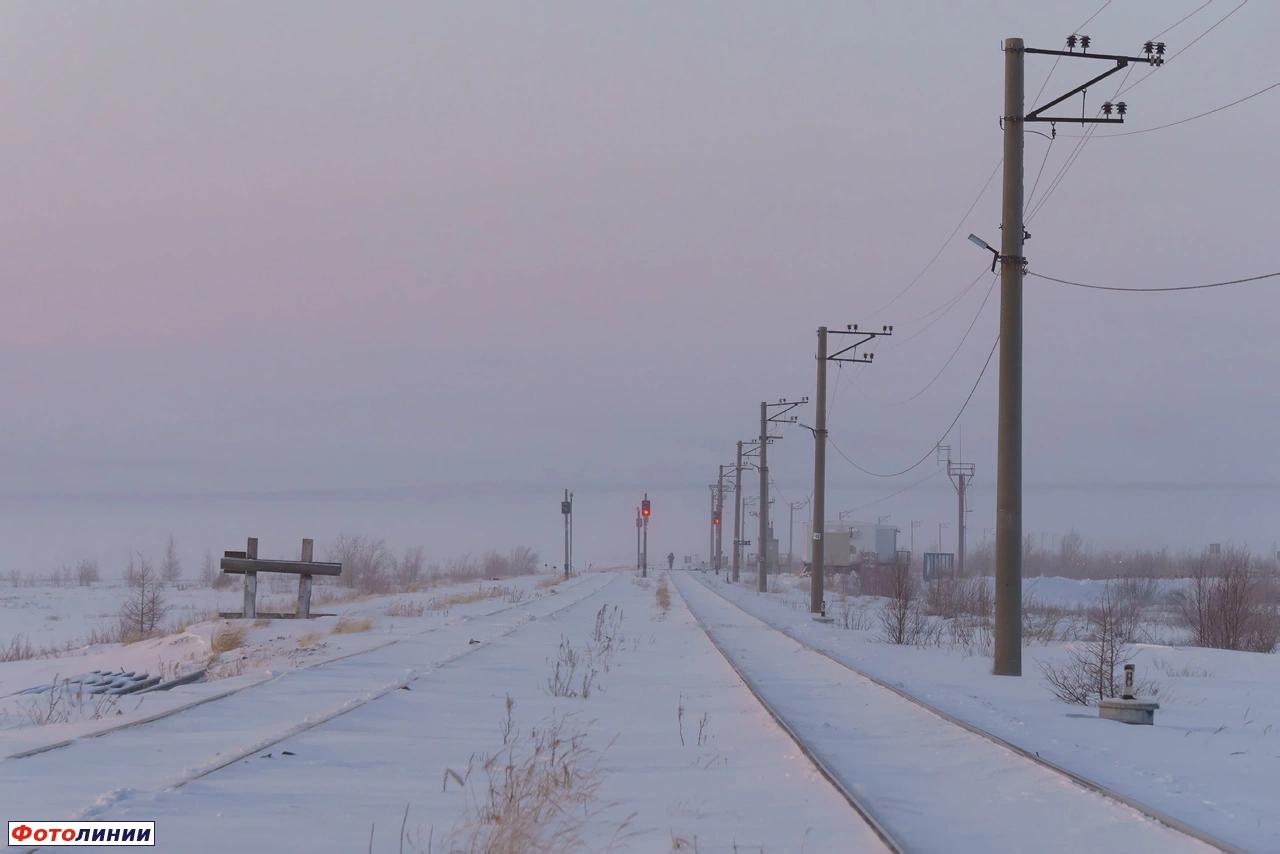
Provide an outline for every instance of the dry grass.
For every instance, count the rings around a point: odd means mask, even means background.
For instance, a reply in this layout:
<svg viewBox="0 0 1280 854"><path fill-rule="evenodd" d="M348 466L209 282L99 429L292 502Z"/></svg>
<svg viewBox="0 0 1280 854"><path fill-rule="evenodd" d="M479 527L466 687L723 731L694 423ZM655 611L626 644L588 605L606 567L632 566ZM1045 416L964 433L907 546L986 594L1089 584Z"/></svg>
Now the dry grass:
<svg viewBox="0 0 1280 854"><path fill-rule="evenodd" d="M658 606L664 615L669 611L671 604L670 594L667 580L664 576L655 588L655 595Z"/></svg>
<svg viewBox="0 0 1280 854"><path fill-rule="evenodd" d="M425 605L419 602L415 602L411 600L398 600L390 605L385 612L387 616L394 617L422 617L425 611Z"/></svg>
<svg viewBox="0 0 1280 854"><path fill-rule="evenodd" d="M312 632L304 635L298 638L297 642L299 649L309 649L318 645L321 641L323 637L321 634Z"/></svg>
<svg viewBox="0 0 1280 854"><path fill-rule="evenodd" d="M556 718L545 726L521 733L512 720L513 701L507 696L502 748L492 755L472 754L464 773L448 768L443 781L446 791L451 780L469 790L470 800L465 820L452 831L446 843L447 851L470 854L543 854L587 850L584 832L588 825L606 819L610 806L597 799L602 781L599 757L586 745L586 734L565 717ZM623 843L630 820L618 821L613 841L604 850L613 850Z"/></svg>
<svg viewBox="0 0 1280 854"><path fill-rule="evenodd" d="M496 598L505 597L510 599L521 592L515 589L496 585L488 588L481 586L473 591L467 591L445 596L433 598L429 604L430 611L445 611L454 606L469 604ZM521 597L511 600L518 602Z"/></svg>
<svg viewBox="0 0 1280 854"><path fill-rule="evenodd" d="M271 620L267 618L260 618L256 619L252 625L256 628L260 628L268 626L271 624Z"/></svg>
<svg viewBox="0 0 1280 854"><path fill-rule="evenodd" d="M18 634L6 645L0 645L0 662L8 662L26 660L36 657L36 652L25 635Z"/></svg>
<svg viewBox="0 0 1280 854"><path fill-rule="evenodd" d="M359 633L367 631L373 626L374 620L369 617L344 617L339 619L331 631L332 634L348 634Z"/></svg>
<svg viewBox="0 0 1280 854"><path fill-rule="evenodd" d="M216 656L241 647L243 643L246 631L244 627L226 627L217 631L211 639L210 646L212 655Z"/></svg>
<svg viewBox="0 0 1280 854"><path fill-rule="evenodd" d="M313 591L312 606L324 606L336 604L347 604L372 599L372 594L349 590L341 590L318 588Z"/></svg>
<svg viewBox="0 0 1280 854"><path fill-rule="evenodd" d="M551 575L536 582L536 587L539 589L545 589L553 587L560 583L563 579L563 577L559 575Z"/></svg>

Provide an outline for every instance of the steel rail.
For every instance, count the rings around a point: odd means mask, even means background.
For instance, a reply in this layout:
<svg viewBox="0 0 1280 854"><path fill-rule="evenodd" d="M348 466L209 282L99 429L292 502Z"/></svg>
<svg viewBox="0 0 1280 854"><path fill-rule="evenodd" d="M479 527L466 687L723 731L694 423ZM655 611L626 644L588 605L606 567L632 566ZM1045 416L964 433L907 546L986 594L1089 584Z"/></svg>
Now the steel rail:
<svg viewBox="0 0 1280 854"><path fill-rule="evenodd" d="M689 603L677 582L674 586L685 605L713 646L739 678L747 689L820 774L867 824L888 849L896 854L903 854L907 850L892 835L867 804L862 801L812 746L808 744L766 698L754 680L735 662L699 615Z"/></svg>
<svg viewBox="0 0 1280 854"><path fill-rule="evenodd" d="M1245 854L1246 850L1132 797L1119 792L1107 786L955 716L895 685L866 672L797 636L786 628L775 624L752 613L727 597L710 585L703 583L704 587L735 608L785 636L806 649L821 656L951 724L961 728L1017 755L1064 777L1083 788L1134 810L1160 824L1229 854Z"/></svg>

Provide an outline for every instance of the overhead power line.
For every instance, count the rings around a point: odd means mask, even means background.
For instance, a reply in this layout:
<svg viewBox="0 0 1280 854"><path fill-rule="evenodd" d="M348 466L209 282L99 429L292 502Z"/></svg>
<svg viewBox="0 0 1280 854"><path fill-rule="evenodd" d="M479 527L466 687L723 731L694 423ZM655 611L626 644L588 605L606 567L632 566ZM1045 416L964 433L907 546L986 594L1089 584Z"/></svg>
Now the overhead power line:
<svg viewBox="0 0 1280 854"><path fill-rule="evenodd" d="M914 287L932 267L963 226L984 195L1001 166L1003 159L996 163L975 197L947 237L917 274L891 299L879 309L872 313L872 317L878 317Z"/></svg>
<svg viewBox="0 0 1280 854"><path fill-rule="evenodd" d="M1097 290L1127 292L1143 292L1150 293L1198 290L1215 288L1254 282L1275 277L1280 277L1280 271L1249 277L1224 281L1191 285L1160 287L1140 288L1102 285L1078 282L1050 276L1027 270L1026 275L1066 285Z"/></svg>
<svg viewBox="0 0 1280 854"><path fill-rule="evenodd" d="M950 365L963 346L983 312L998 279L998 275L992 275L990 284L981 304L957 345L943 364L925 386L911 396L902 401L903 404L911 402L917 399L932 387Z"/></svg>
<svg viewBox="0 0 1280 854"><path fill-rule="evenodd" d="M1201 11L1208 6L1212 4L1216 0L1208 0L1155 36L1152 40L1159 39Z"/></svg>
<svg viewBox="0 0 1280 854"><path fill-rule="evenodd" d="M1177 51L1165 59L1164 64L1151 71L1128 87L1122 89L1117 93L1117 97L1125 94L1140 85L1198 42L1231 17L1248 3L1248 0L1243 0L1225 15Z"/></svg>
<svg viewBox="0 0 1280 854"><path fill-rule="evenodd" d="M921 465L933 455L938 444L942 442L956 425L971 401L989 366L999 344L998 335L985 362L966 399L946 429L937 440L921 458L909 466L898 471L890 473L881 473L870 470L862 466L853 460L828 436L827 441L847 463L857 470L871 477L884 478L891 478L900 476L913 470Z"/></svg>
<svg viewBox="0 0 1280 854"><path fill-rule="evenodd" d="M1280 82L1276 82L1248 95L1231 102L1201 113L1168 123L1148 128L1118 133L1096 135L1092 138L1099 139L1114 138L1148 133L1173 127L1197 120L1233 107L1280 87ZM1069 135L1063 134L1070 137L1083 136L1073 134Z"/></svg>
<svg viewBox="0 0 1280 854"><path fill-rule="evenodd" d="M854 513L896 497L936 477L945 470L940 468L921 478L893 492L876 499L848 509L842 512L850 513Z"/></svg>

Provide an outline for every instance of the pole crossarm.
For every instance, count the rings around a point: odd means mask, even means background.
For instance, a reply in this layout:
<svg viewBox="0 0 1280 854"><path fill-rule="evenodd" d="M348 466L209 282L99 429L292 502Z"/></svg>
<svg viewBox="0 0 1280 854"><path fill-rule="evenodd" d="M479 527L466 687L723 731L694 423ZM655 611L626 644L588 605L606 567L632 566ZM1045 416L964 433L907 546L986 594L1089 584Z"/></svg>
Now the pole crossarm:
<svg viewBox="0 0 1280 854"><path fill-rule="evenodd" d="M891 336L893 332L893 326L885 324L879 332L860 330L857 324L847 325L846 330L829 329L828 334L858 335L858 340L853 343L826 356L826 360L833 362L871 364L874 360L874 353L867 353L860 356L857 353L857 348L877 338ZM842 358L843 354L850 352L854 352L852 357Z"/></svg>
<svg viewBox="0 0 1280 854"><path fill-rule="evenodd" d="M788 413L800 406L806 404L810 401L807 396L795 401L781 399L775 403L763 403L768 414L766 419L767 423L797 423L797 416L788 416ZM782 436L768 435L764 437L771 441L784 438Z"/></svg>
<svg viewBox="0 0 1280 854"><path fill-rule="evenodd" d="M1083 93L1090 87L1128 67L1131 62L1159 66L1164 62L1163 57L1152 53L1144 57L1106 54L1093 54L1080 52L1030 48L1024 48L1022 53L1072 58L1097 59L1115 62L1114 66L1071 90L1020 117L1014 116L1004 116L1005 121L1020 119L1025 122L1045 122L1049 123L1068 122L1083 124L1120 124L1124 123L1125 105L1118 105L1118 116L1111 117L1110 103L1104 104L1104 115L1100 117L1050 116L1042 115L1047 111L1077 94Z"/></svg>

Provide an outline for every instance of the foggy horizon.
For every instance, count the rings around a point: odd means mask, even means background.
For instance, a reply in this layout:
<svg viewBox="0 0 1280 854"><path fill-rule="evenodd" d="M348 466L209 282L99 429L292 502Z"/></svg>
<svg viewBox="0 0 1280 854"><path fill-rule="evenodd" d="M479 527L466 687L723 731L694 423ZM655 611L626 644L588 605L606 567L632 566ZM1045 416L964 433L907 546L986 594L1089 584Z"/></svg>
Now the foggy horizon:
<svg viewBox="0 0 1280 854"><path fill-rule="evenodd" d="M362 533L401 545L438 544L439 556L528 543L550 560L558 550L560 490L574 489L582 560L628 555L635 503L648 490L661 552L705 553L708 482L756 428L758 401L813 394L814 328L894 323L898 334L875 345L876 362L832 372L831 440L869 469L896 471L930 449L968 394L994 341L998 293L988 294L990 257L963 237L999 237L998 177L961 220L999 159L1003 37L1054 48L1098 6L986 1L960 9L916 2L789 8L764 3L620 8L565 2L552 14L511 4L270 4L75 6L29 2L6 7L12 48L2 59L7 137L3 255L10 296L1 342L10 407L1 441L7 558L40 573L79 554L124 555L177 533L189 549L219 548L233 528L271 540ZM1280 504L1280 469L1266 428L1280 413L1264 382L1280 369L1272 284L1181 294L1108 294L1026 279L1024 531L1078 532L1098 546L1193 549L1214 541L1271 545ZM1273 271L1275 92L1171 128L1109 140L1104 127L1057 182L1080 126L1026 139L1031 270L1088 283L1151 286L1215 281ZM1126 131L1153 128L1223 106L1275 82L1276 8L1249 3L1207 32L1231 8L1211 6L1162 35L1176 59L1126 78ZM954 496L932 461L899 479L868 479L828 451L828 509L954 526ZM993 524L996 360L947 441L976 466L969 543ZM1129 52L1194 9L1149 1L1107 5L1087 26L1096 51ZM770 451L780 540L787 536L784 504L810 492L812 437L790 426ZM248 517L225 504L234 498L350 502L341 518ZM1087 79L1092 65L1029 57L1026 95L1043 101ZM84 506L64 516L57 500L125 507L129 498L181 505L131 518ZM402 499L403 521L379 523L385 498ZM1111 79L1085 101L1090 111L1117 89Z"/></svg>

